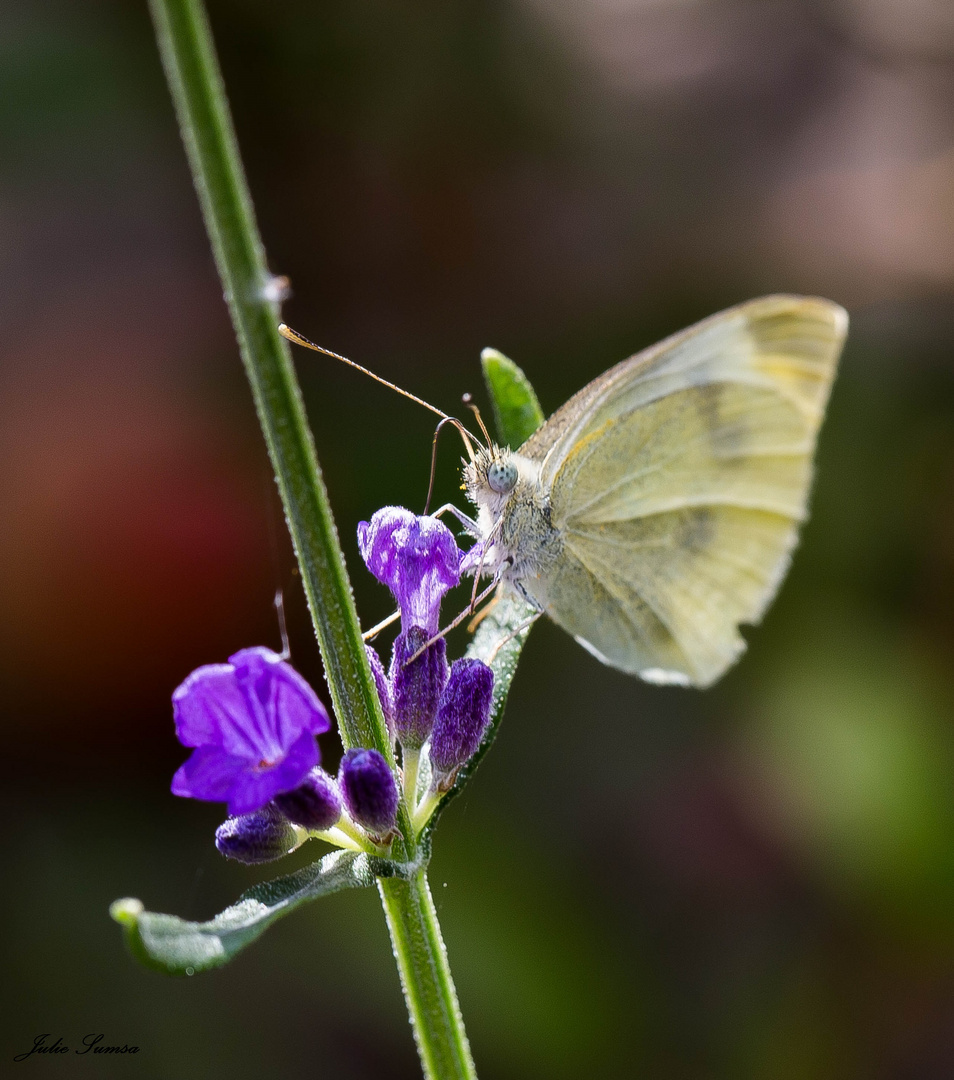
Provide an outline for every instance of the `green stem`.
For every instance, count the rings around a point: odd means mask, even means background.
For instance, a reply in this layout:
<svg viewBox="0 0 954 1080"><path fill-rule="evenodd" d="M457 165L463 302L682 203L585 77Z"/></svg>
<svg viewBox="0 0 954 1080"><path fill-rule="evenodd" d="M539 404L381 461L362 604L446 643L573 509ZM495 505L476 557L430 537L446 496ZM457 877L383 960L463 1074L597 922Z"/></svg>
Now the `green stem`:
<svg viewBox="0 0 954 1080"><path fill-rule="evenodd" d="M435 908L424 870L420 869L410 880L378 878L378 886L387 917L395 956L425 1077L429 1080L476 1080L476 1073L462 1019Z"/></svg>
<svg viewBox="0 0 954 1080"><path fill-rule="evenodd" d="M286 513L335 708L346 745L374 747L391 760L390 745L370 674L344 563L287 344L278 333L279 305L265 293L271 279L244 175L207 20L200 0L149 0L161 51L189 160L244 363Z"/></svg>
<svg viewBox="0 0 954 1080"><path fill-rule="evenodd" d="M279 307L266 288L271 281L240 157L206 15L201 0L149 0L158 42L204 217L290 529L344 744L378 749L394 768L394 759L370 670L343 558L288 347L278 333ZM422 868L410 882L380 881L380 889L425 1075L436 1080L475 1076L434 909ZM406 805L403 801L398 819L404 856L412 861L418 853Z"/></svg>
<svg viewBox="0 0 954 1080"><path fill-rule="evenodd" d="M403 792L408 811L412 818L417 805L417 790L419 777L420 755L420 749L411 749L404 747L402 752Z"/></svg>
<svg viewBox="0 0 954 1080"><path fill-rule="evenodd" d="M430 819L441 800L442 795L432 789L425 796L415 810L412 816L412 822L415 832L420 832Z"/></svg>

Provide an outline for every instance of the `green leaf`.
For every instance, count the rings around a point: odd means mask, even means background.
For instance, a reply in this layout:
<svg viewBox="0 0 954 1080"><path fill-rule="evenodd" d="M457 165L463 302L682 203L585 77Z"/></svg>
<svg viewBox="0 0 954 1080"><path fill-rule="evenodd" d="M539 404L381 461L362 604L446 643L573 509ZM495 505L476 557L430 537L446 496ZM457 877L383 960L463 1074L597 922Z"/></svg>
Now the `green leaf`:
<svg viewBox="0 0 954 1080"><path fill-rule="evenodd" d="M522 445L543 422L545 418L534 390L522 370L511 360L496 350L488 348L482 351L481 359L485 381L491 398L498 432L503 444L515 449Z"/></svg>
<svg viewBox="0 0 954 1080"><path fill-rule="evenodd" d="M145 911L140 900L129 898L117 900L110 906L110 914L124 929L127 944L135 958L146 966L174 975L189 975L223 965L265 931L269 925L303 903L346 889L373 886L377 877L407 877L413 867L360 853L340 851L331 853L290 875L257 885L245 892L238 901L207 922L190 922L171 915Z"/></svg>

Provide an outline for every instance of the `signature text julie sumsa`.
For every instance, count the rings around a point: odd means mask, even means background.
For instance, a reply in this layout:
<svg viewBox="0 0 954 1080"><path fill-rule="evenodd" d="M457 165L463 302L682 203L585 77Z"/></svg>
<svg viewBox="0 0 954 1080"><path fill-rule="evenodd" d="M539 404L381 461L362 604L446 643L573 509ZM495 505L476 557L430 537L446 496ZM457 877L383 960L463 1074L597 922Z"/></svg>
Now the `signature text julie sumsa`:
<svg viewBox="0 0 954 1080"><path fill-rule="evenodd" d="M32 1048L14 1056L13 1061L23 1061L35 1054L63 1055L73 1053L78 1055L95 1054L135 1054L139 1052L139 1046L124 1044L104 1045L105 1034L101 1033L89 1033L81 1039L82 1047L74 1049L64 1043L62 1037L58 1037L52 1042L48 1042L52 1037L51 1033L43 1033L34 1037Z"/></svg>

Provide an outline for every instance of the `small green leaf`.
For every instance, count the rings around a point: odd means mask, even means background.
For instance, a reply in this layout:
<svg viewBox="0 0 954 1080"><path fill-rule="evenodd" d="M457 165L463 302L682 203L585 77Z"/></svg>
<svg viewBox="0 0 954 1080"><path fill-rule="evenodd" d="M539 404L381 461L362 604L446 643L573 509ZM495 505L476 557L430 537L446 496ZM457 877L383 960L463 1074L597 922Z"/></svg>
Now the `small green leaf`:
<svg viewBox="0 0 954 1080"><path fill-rule="evenodd" d="M238 901L207 922L190 922L171 915L145 911L141 902L132 898L119 899L110 906L110 916L124 928L127 944L135 958L146 966L174 975L189 975L223 965L264 932L270 924L301 904L344 889L373 886L377 877L406 877L411 867L361 853L340 851L332 853L290 875L257 885L245 892Z"/></svg>
<svg viewBox="0 0 954 1080"><path fill-rule="evenodd" d="M537 613L537 609L508 589L498 594L499 598L481 623L466 651L466 656L488 662L494 673L494 684L490 723L478 750L461 769L452 787L440 804L431 821L434 821L450 800L458 794L469 780L495 739L520 654L530 631L528 621Z"/></svg>
<svg viewBox="0 0 954 1080"><path fill-rule="evenodd" d="M491 398L498 432L503 443L514 450L522 445L543 422L545 418L534 390L522 370L511 360L496 350L488 348L482 351L481 358L485 381Z"/></svg>

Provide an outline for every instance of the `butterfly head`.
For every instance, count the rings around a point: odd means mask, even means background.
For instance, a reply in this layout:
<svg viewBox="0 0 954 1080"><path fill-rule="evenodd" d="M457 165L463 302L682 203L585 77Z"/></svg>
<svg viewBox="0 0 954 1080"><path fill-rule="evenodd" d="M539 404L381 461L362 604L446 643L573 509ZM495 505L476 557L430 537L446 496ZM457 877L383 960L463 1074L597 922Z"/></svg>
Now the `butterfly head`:
<svg viewBox="0 0 954 1080"><path fill-rule="evenodd" d="M480 509L487 509L496 518L524 482L534 480L536 470L533 464L507 448L502 448L492 443L488 447L479 449L471 462L464 463L464 487L471 502Z"/></svg>

